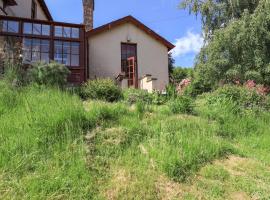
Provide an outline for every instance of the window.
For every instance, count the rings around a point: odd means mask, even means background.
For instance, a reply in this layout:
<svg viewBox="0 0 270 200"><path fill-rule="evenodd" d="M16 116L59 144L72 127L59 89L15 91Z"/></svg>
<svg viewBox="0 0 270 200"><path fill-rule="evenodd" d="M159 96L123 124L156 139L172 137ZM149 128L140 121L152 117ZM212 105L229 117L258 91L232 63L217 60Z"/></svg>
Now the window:
<svg viewBox="0 0 270 200"><path fill-rule="evenodd" d="M59 26L55 26L55 31L54 35L57 37L70 38L79 38L79 29L77 28L65 27Z"/></svg>
<svg viewBox="0 0 270 200"><path fill-rule="evenodd" d="M71 36L71 28L69 27L63 27L63 37L68 38L72 37Z"/></svg>
<svg viewBox="0 0 270 200"><path fill-rule="evenodd" d="M128 58L133 57L135 57L136 60L136 53L137 55L136 49L136 45L134 44L128 44L122 43L121 46L121 71L127 73L128 67Z"/></svg>
<svg viewBox="0 0 270 200"><path fill-rule="evenodd" d="M50 34L50 25L43 24L39 24L35 23L34 24L30 23L24 23L23 28L23 33L26 34L41 35L45 36L49 36Z"/></svg>
<svg viewBox="0 0 270 200"><path fill-rule="evenodd" d="M19 22L15 21L5 20L1 20L0 23L0 31L2 32L17 33L19 32Z"/></svg>
<svg viewBox="0 0 270 200"><path fill-rule="evenodd" d="M79 65L79 50L80 44L77 42L71 42L59 41L55 41L54 44L54 59L57 63L58 62L67 66L78 67Z"/></svg>
<svg viewBox="0 0 270 200"><path fill-rule="evenodd" d="M32 0L31 14L31 18L34 19L35 19L37 15L37 11L36 13L37 9L37 5L35 1L36 0Z"/></svg>
<svg viewBox="0 0 270 200"><path fill-rule="evenodd" d="M79 29L77 28L72 28L72 38L79 38Z"/></svg>
<svg viewBox="0 0 270 200"><path fill-rule="evenodd" d="M24 63L28 63L32 62L43 61L48 63L50 60L49 55L50 49L50 45L49 40L33 39L24 38L23 41L23 59Z"/></svg>
<svg viewBox="0 0 270 200"><path fill-rule="evenodd" d="M33 24L33 34L36 35L41 35L41 24Z"/></svg>

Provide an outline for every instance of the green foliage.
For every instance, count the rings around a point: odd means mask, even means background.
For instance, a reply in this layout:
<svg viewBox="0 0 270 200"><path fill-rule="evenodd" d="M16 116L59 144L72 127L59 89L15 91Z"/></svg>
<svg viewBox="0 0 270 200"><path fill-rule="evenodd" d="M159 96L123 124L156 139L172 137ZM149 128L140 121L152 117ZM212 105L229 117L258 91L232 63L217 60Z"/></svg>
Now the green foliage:
<svg viewBox="0 0 270 200"><path fill-rule="evenodd" d="M166 86L167 99L172 99L176 98L178 94L176 88L177 87L173 84L170 84Z"/></svg>
<svg viewBox="0 0 270 200"><path fill-rule="evenodd" d="M209 94L208 103L214 103L222 99L231 101L242 109L268 109L268 101L267 103L268 98L265 96L259 94L254 90L238 86L232 86L228 85L218 89L210 95Z"/></svg>
<svg viewBox="0 0 270 200"><path fill-rule="evenodd" d="M130 104L131 105L141 101L147 104L151 104L153 100L153 96L149 93L147 91L143 90L134 89L130 88L131 89L125 89L124 92L124 100Z"/></svg>
<svg viewBox="0 0 270 200"><path fill-rule="evenodd" d="M252 14L257 7L260 0L229 0L231 1L223 0L209 0L205 1L197 0L182 0L180 7L184 9L189 9L189 13L193 13L196 15L201 14L201 19L206 36L206 39L210 39L215 30L225 26L235 19L239 19L243 14L246 10L247 11Z"/></svg>
<svg viewBox="0 0 270 200"><path fill-rule="evenodd" d="M113 80L109 79L97 79L95 80L90 80L86 83L84 85L82 89L82 94L81 94L84 99L90 99L101 100L110 102L114 102L120 100L122 97L122 93L121 89L117 86Z"/></svg>
<svg viewBox="0 0 270 200"><path fill-rule="evenodd" d="M149 93L145 90L135 89L125 89L124 92L124 101L131 105L134 104L143 102L144 104L148 105L152 104L157 105L162 105L166 103L169 97L157 91L152 92L154 93Z"/></svg>
<svg viewBox="0 0 270 200"><path fill-rule="evenodd" d="M169 53L168 56L168 71L170 75L173 71L175 62L175 61L172 55L172 53Z"/></svg>
<svg viewBox="0 0 270 200"><path fill-rule="evenodd" d="M23 67L21 64L17 63L8 62L4 62L4 71L3 78L6 82L15 87L18 87L26 84L27 82L27 72Z"/></svg>
<svg viewBox="0 0 270 200"><path fill-rule="evenodd" d="M172 112L172 113L177 114L192 114L194 111L194 100L190 97L183 95L176 98L177 99L172 100L169 102L169 106Z"/></svg>
<svg viewBox="0 0 270 200"><path fill-rule="evenodd" d="M179 83L184 79L189 78L193 78L194 69L190 68L185 68L177 67L175 68L174 68L171 74L171 77L174 83L178 84Z"/></svg>
<svg viewBox="0 0 270 200"><path fill-rule="evenodd" d="M270 2L266 0L261 0L255 11L251 14L247 12L243 13L241 18L237 20L231 20L229 24L224 28L218 29L208 43L202 50L198 58L196 68L199 77L205 82L209 83L214 87L219 84L230 83L237 81L241 83L251 79L263 84L268 85L270 84L269 78L270 48L269 44L270 8Z"/></svg>
<svg viewBox="0 0 270 200"><path fill-rule="evenodd" d="M67 78L70 72L67 67L63 65L56 62L47 63L43 62L38 62L40 63L35 63L28 73L30 83L36 83L40 85L56 86L60 87L64 87L67 83Z"/></svg>
<svg viewBox="0 0 270 200"><path fill-rule="evenodd" d="M266 186L270 185L269 170L270 158L269 131L270 115L264 104L266 97L262 97L252 91L238 87L227 86L212 93L202 95L197 98L196 102L188 96L181 96L175 99L171 98L171 103L176 103L172 108L170 104L158 106L138 100L134 108L122 102L112 103L101 101L92 101L82 102L80 98L62 90L48 88L44 86L32 86L20 88L16 90L5 83L0 81L0 137L1 141L0 150L0 175L1 179L0 190L0 199L144 199L179 199L183 197L213 199L225 199L236 190L246 192L248 196L252 196L256 193L260 199L269 199L269 187L261 187L260 183ZM235 158L238 154L247 158ZM260 112L255 112L257 107L261 107ZM147 112L150 106L152 112ZM190 114L195 112L196 116Z"/></svg>
<svg viewBox="0 0 270 200"><path fill-rule="evenodd" d="M88 188L91 181L84 158L85 154L83 138L84 129L88 127L88 121L79 98L54 89L39 87L28 87L15 90L8 86L0 92L0 137L2 142L0 148L0 169L1 183L0 188L1 192L0 197L2 199L54 199L60 196L65 199L89 199L91 191Z"/></svg>

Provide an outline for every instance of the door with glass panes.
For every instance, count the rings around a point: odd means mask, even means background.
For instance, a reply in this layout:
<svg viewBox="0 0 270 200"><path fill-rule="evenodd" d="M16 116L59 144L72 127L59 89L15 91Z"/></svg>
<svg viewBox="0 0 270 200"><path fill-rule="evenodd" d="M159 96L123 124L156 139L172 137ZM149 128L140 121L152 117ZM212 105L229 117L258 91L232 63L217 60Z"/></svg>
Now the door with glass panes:
<svg viewBox="0 0 270 200"><path fill-rule="evenodd" d="M122 73L124 73L128 81L128 87L132 87L136 88L138 87L137 64L137 44L123 43L121 45L121 69Z"/></svg>

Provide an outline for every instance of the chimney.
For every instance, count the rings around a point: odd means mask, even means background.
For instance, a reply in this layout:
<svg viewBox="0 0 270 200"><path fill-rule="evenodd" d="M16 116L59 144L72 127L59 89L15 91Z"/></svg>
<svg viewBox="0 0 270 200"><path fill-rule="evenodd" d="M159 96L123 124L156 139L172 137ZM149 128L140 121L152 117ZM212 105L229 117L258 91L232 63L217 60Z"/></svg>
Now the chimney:
<svg viewBox="0 0 270 200"><path fill-rule="evenodd" d="M83 0L83 4L84 16L84 23L86 27L86 31L89 31L93 29L93 22L94 6L94 0Z"/></svg>

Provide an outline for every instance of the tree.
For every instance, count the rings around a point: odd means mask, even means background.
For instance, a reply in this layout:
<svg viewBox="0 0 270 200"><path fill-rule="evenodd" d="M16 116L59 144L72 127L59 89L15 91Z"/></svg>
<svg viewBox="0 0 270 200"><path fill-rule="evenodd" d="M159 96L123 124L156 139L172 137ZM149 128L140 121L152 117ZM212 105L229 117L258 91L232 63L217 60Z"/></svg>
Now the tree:
<svg viewBox="0 0 270 200"><path fill-rule="evenodd" d="M219 84L235 82L239 83L243 83L248 80L254 80L258 83L266 85L270 85L270 2L267 0L261 0L256 10L251 14L247 10L243 13L241 18L230 23L224 28L216 30L211 40L202 50L199 55L196 62L196 72L202 81L201 85L212 85L212 87Z"/></svg>
<svg viewBox="0 0 270 200"><path fill-rule="evenodd" d="M183 79L188 78L193 78L194 69L192 68L185 68L177 67L175 68L174 68L172 73L171 74L172 82L176 84L179 84Z"/></svg>
<svg viewBox="0 0 270 200"><path fill-rule="evenodd" d="M201 16L202 23L205 34L205 39L210 39L216 29L227 26L232 20L240 18L246 9L249 13L253 13L257 6L260 0L182 0L180 6L180 7L184 9L188 9L190 13L193 13L197 15L200 14Z"/></svg>
<svg viewBox="0 0 270 200"><path fill-rule="evenodd" d="M170 75L173 71L175 62L175 61L173 57L171 51L168 55L168 69Z"/></svg>

